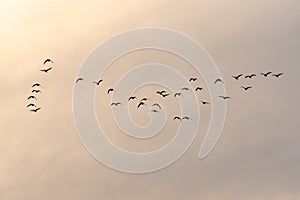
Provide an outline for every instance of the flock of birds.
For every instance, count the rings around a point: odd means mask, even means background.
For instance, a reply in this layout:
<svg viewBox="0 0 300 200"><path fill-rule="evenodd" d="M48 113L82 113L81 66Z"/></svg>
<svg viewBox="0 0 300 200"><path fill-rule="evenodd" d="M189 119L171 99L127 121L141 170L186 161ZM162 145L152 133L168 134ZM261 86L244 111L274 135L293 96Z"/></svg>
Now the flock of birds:
<svg viewBox="0 0 300 200"><path fill-rule="evenodd" d="M173 95L175 98L181 96L185 92L192 91L192 89L186 87L182 87L181 89L180 87L180 92L176 92L173 94L167 93L167 91L163 90L156 91L156 94L162 97L163 98ZM244 77L244 79L252 79L258 75L254 73L250 74L246 74L248 75L240 74L231 76L234 80L238 80ZM138 102L136 107L139 109L147 105L147 103L150 99L146 97L142 97ZM260 75L266 78L270 76L272 76L278 78L284 74L282 73L273 73L269 71L265 73L264 72L260 73ZM155 103L151 105L154 109L149 110L150 112L159 113L159 110L161 110L161 106L159 103ZM182 117L178 116L174 116L172 120L180 120L178 121L186 120L192 120L192 118L188 116L184 116ZM218 97L225 101L231 99L231 97L229 96L220 95ZM99 87L102 82L103 84L103 79L99 80L91 82ZM214 84L224 84L224 81L219 78L214 81ZM247 91L253 88L252 86L241 86L241 88L245 91ZM123 105L122 102L113 102L109 105L114 106L119 106ZM202 91L204 88L200 86L198 86L193 90L196 92ZM137 96L130 96L129 95L128 100L129 101L137 100ZM198 79L195 77L191 77L190 79L189 77L189 82L196 82ZM114 92L114 88L108 88L107 91L107 95L108 95L113 92ZM81 78L76 79L76 83L83 82L85 82L84 78L80 77ZM211 103L210 102L202 100L199 101L204 105L208 105Z"/></svg>
<svg viewBox="0 0 300 200"><path fill-rule="evenodd" d="M34 112L35 113L42 109L38 106L36 104L37 99L36 95L42 93L41 91L42 85L40 83L36 82L31 86L31 95L27 97L27 99L29 102L26 107L30 112ZM52 66L47 68L41 69L39 71L44 73L46 74L53 68ZM47 58L48 59L44 60L43 65L46 65L48 63L54 63L51 59ZM31 102L33 101L31 100L35 100L35 102Z"/></svg>

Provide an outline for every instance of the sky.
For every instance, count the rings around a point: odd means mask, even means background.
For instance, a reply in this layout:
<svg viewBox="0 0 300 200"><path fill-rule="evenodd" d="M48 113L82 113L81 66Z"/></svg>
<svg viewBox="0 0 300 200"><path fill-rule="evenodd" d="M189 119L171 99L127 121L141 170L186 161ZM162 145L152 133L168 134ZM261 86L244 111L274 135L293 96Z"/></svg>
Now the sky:
<svg viewBox="0 0 300 200"><path fill-rule="evenodd" d="M237 1L198 0L178 1L161 0L145 1L57 1L18 0L6 1L0 0L0 54L0 89L2 96L0 100L0 196L0 200L39 199L134 199L156 199L175 200L179 199L234 200L271 200L299 199L300 174L298 170L300 166L299 135L300 126L298 121L300 96L298 91L300 68L299 69L300 33L300 3L296 0L251 0ZM232 98L227 104L227 114L222 136L213 150L205 159L199 160L197 156L209 123L210 115L209 107L200 106L202 119L196 139L186 153L174 164L160 171L138 175L123 173L110 169L93 158L84 147L77 134L74 122L72 108L72 95L74 82L81 65L93 49L99 44L115 34L136 28L150 26L173 29L191 37L199 43L207 50L219 69L225 82L226 91ZM103 88L97 89L96 102L98 121L104 121L103 126L112 133L108 137L117 144L130 150L143 152L155 149L164 145L172 138L172 130L176 130L178 125L170 119L160 135L150 141L133 141L119 132L112 120L108 96L101 96L105 88L113 86L120 76L133 66L153 61L168 64L181 72L187 78L195 74L192 67L177 57L164 52L147 50L127 55L116 61L104 74ZM37 113L30 113L26 108L28 96L31 92L31 86L35 81L43 84L42 93L38 97L38 104L43 108ZM281 72L285 74L279 79L259 76L251 81L242 79L239 83L232 79L231 75L266 72L270 70L275 73ZM132 118L139 124L146 124L149 120L146 110L139 113L131 107ZM47 58L54 59L53 70L47 75L41 73L42 63ZM136 95L147 95L158 86L147 86L137 91ZM179 110L176 102L162 102L168 110ZM209 99L205 84L201 78L197 75L205 90L198 98ZM246 93L241 90L240 85L252 85L253 89Z"/></svg>

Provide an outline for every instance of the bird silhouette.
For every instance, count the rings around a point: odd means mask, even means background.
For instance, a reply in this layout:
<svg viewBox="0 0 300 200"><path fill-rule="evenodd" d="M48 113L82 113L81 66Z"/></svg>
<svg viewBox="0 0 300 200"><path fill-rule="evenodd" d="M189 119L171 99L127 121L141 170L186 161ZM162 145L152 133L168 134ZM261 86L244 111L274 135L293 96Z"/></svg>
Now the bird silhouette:
<svg viewBox="0 0 300 200"><path fill-rule="evenodd" d="M266 77L272 73L270 70L269 72L265 73L261 73L261 76L262 74L265 78Z"/></svg>
<svg viewBox="0 0 300 200"><path fill-rule="evenodd" d="M45 73L49 73L47 72L49 71L53 68L51 67L50 67L46 69L41 69L40 71Z"/></svg>
<svg viewBox="0 0 300 200"><path fill-rule="evenodd" d="M247 75L246 74L245 79L248 78L252 79L252 78L256 76L256 74L249 74L251 75Z"/></svg>
<svg viewBox="0 0 300 200"><path fill-rule="evenodd" d="M37 100L38 99L34 96L32 95L28 97L27 100L33 99Z"/></svg>
<svg viewBox="0 0 300 200"><path fill-rule="evenodd" d="M130 96L128 99L128 101L136 99L136 97L134 96Z"/></svg>
<svg viewBox="0 0 300 200"><path fill-rule="evenodd" d="M151 105L153 106L157 106L160 110L161 108L161 107L158 103L154 103L154 104Z"/></svg>
<svg viewBox="0 0 300 200"><path fill-rule="evenodd" d="M195 81L198 79L196 78L191 77L189 80L190 82Z"/></svg>
<svg viewBox="0 0 300 200"><path fill-rule="evenodd" d="M54 63L53 62L52 60L48 58L49 59L47 59L43 62L43 66L44 65L48 62Z"/></svg>
<svg viewBox="0 0 300 200"><path fill-rule="evenodd" d="M99 84L104 80L102 79L101 79L97 81L94 81L92 82L99 86Z"/></svg>
<svg viewBox="0 0 300 200"><path fill-rule="evenodd" d="M29 110L32 112L36 112L42 108L40 107L38 108Z"/></svg>
<svg viewBox="0 0 300 200"><path fill-rule="evenodd" d="M152 110L150 110L150 112L159 113L159 111L154 109Z"/></svg>
<svg viewBox="0 0 300 200"><path fill-rule="evenodd" d="M107 90L107 94L109 94L109 93L114 91L114 89L112 88L110 88Z"/></svg>
<svg viewBox="0 0 300 200"><path fill-rule="evenodd" d="M145 97L140 100L142 103L142 101L146 101L151 100L149 98Z"/></svg>
<svg viewBox="0 0 300 200"><path fill-rule="evenodd" d="M173 120L177 120L181 121L181 118L177 116L176 115L173 119Z"/></svg>
<svg viewBox="0 0 300 200"><path fill-rule="evenodd" d="M283 76L283 73L279 73L277 74L272 74L272 76L276 76L274 77L279 78L282 74Z"/></svg>
<svg viewBox="0 0 300 200"><path fill-rule="evenodd" d="M36 83L31 86L33 87L42 87L41 84L37 83Z"/></svg>
<svg viewBox="0 0 300 200"><path fill-rule="evenodd" d="M32 90L32 93L41 93L41 91L39 90Z"/></svg>
<svg viewBox="0 0 300 200"><path fill-rule="evenodd" d="M143 102L140 102L137 107L138 108L141 106L147 105Z"/></svg>
<svg viewBox="0 0 300 200"><path fill-rule="evenodd" d="M184 120L184 119L187 120L192 120L192 118L187 116L186 116L181 119Z"/></svg>
<svg viewBox="0 0 300 200"><path fill-rule="evenodd" d="M181 88L181 90L187 91L191 90L190 89L186 87L182 87L184 88Z"/></svg>
<svg viewBox="0 0 300 200"><path fill-rule="evenodd" d="M205 105L210 104L210 103L206 101L200 100L203 105Z"/></svg>
<svg viewBox="0 0 300 200"><path fill-rule="evenodd" d="M224 84L223 80L222 80L219 78L215 80L214 84L218 83L219 82L223 83Z"/></svg>
<svg viewBox="0 0 300 200"><path fill-rule="evenodd" d="M228 96L218 96L221 98L225 100L230 99L232 98Z"/></svg>
<svg viewBox="0 0 300 200"><path fill-rule="evenodd" d="M240 74L236 76L232 76L232 77L237 80L244 74Z"/></svg>
<svg viewBox="0 0 300 200"><path fill-rule="evenodd" d="M252 88L252 86L246 86L248 87L241 86L241 88L243 88L246 92L247 90Z"/></svg>
<svg viewBox="0 0 300 200"><path fill-rule="evenodd" d="M110 104L112 105L110 106L118 106L123 104L120 102L114 102Z"/></svg>
<svg viewBox="0 0 300 200"><path fill-rule="evenodd" d="M84 81L84 79L80 77L81 78L76 79L76 83L81 82L79 81Z"/></svg>
<svg viewBox="0 0 300 200"><path fill-rule="evenodd" d="M156 93L160 95L161 95L167 92L164 90L161 91L157 91Z"/></svg>
<svg viewBox="0 0 300 200"><path fill-rule="evenodd" d="M199 90L200 91L204 88L200 87L198 87L194 90L197 92Z"/></svg>
<svg viewBox="0 0 300 200"><path fill-rule="evenodd" d="M163 94L160 96L165 97L166 97L170 95L171 94Z"/></svg>
<svg viewBox="0 0 300 200"><path fill-rule="evenodd" d="M181 94L183 93L178 93L178 92L174 94L174 97L179 96L183 95Z"/></svg>
<svg viewBox="0 0 300 200"><path fill-rule="evenodd" d="M29 107L36 107L36 105L32 103L31 103L27 105L27 109Z"/></svg>

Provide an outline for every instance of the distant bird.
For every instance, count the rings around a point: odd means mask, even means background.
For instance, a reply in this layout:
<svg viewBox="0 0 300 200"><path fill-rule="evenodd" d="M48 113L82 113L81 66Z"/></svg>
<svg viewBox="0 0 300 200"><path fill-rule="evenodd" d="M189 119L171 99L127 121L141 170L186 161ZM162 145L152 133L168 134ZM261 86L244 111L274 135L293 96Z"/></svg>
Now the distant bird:
<svg viewBox="0 0 300 200"><path fill-rule="evenodd" d="M282 74L283 76L283 73L279 73L277 74L272 74L272 76L276 76L274 77L279 78Z"/></svg>
<svg viewBox="0 0 300 200"><path fill-rule="evenodd" d="M28 97L27 100L33 99L37 100L35 96L32 95Z"/></svg>
<svg viewBox="0 0 300 200"><path fill-rule="evenodd" d="M128 101L136 99L136 97L134 96L130 96L128 99Z"/></svg>
<svg viewBox="0 0 300 200"><path fill-rule="evenodd" d="M94 81L92 82L99 86L99 84L104 80L102 79L101 79L97 81Z"/></svg>
<svg viewBox="0 0 300 200"><path fill-rule="evenodd" d="M110 104L112 105L110 106L118 106L123 104L120 102L114 102Z"/></svg>
<svg viewBox="0 0 300 200"><path fill-rule="evenodd" d="M251 75L247 75L246 74L245 79L248 78L252 79L252 78L256 76L256 74L249 74Z"/></svg>
<svg viewBox="0 0 300 200"><path fill-rule="evenodd" d="M219 78L215 80L214 84L218 83L219 82L223 83L224 84L223 80L222 80Z"/></svg>
<svg viewBox="0 0 300 200"><path fill-rule="evenodd" d="M156 93L160 95L161 95L167 92L164 90L161 91L157 91Z"/></svg>
<svg viewBox="0 0 300 200"><path fill-rule="evenodd" d="M39 90L32 90L32 93L41 93L41 91Z"/></svg>
<svg viewBox="0 0 300 200"><path fill-rule="evenodd" d="M42 69L39 71L43 72L48 73L48 71L49 71L53 68L51 67L50 67L46 69Z"/></svg>
<svg viewBox="0 0 300 200"><path fill-rule="evenodd" d="M205 105L210 104L210 103L206 101L200 100L203 105Z"/></svg>
<svg viewBox="0 0 300 200"><path fill-rule="evenodd" d="M76 82L77 83L81 81L84 81L84 79L80 77L80 78L77 79Z"/></svg>
<svg viewBox="0 0 300 200"><path fill-rule="evenodd" d="M38 108L29 110L32 112L36 112L42 108L40 107Z"/></svg>
<svg viewBox="0 0 300 200"><path fill-rule="evenodd" d="M141 106L147 105L143 102L140 102L137 107L138 108Z"/></svg>
<svg viewBox="0 0 300 200"><path fill-rule="evenodd" d="M191 120L193 119L187 116L186 116L182 118L182 120L186 119L187 120Z"/></svg>
<svg viewBox="0 0 300 200"><path fill-rule="evenodd" d="M161 108L161 107L158 103L154 103L154 104L151 105L153 106L157 106L160 110Z"/></svg>
<svg viewBox="0 0 300 200"><path fill-rule="evenodd" d="M142 101L146 101L151 100L149 98L145 97L140 100L142 103Z"/></svg>
<svg viewBox="0 0 300 200"><path fill-rule="evenodd" d="M181 90L189 91L190 89L186 87L182 87L184 88L181 88Z"/></svg>
<svg viewBox="0 0 300 200"><path fill-rule="evenodd" d="M52 60L48 58L49 59L47 59L43 62L43 66L44 65L48 62L54 63L53 62Z"/></svg>
<svg viewBox="0 0 300 200"><path fill-rule="evenodd" d="M177 116L176 115L173 119L173 120L177 120L181 121L181 118Z"/></svg>
<svg viewBox="0 0 300 200"><path fill-rule="evenodd" d="M163 94L160 96L165 97L166 97L170 95L171 94Z"/></svg>
<svg viewBox="0 0 300 200"><path fill-rule="evenodd" d="M265 73L261 73L261 76L262 74L265 78L266 77L272 73L270 70L269 72Z"/></svg>
<svg viewBox="0 0 300 200"><path fill-rule="evenodd" d="M31 103L27 105L27 109L29 107L36 107L36 105L32 103Z"/></svg>
<svg viewBox="0 0 300 200"><path fill-rule="evenodd" d="M221 98L225 100L230 99L232 98L228 96L218 96Z"/></svg>
<svg viewBox="0 0 300 200"><path fill-rule="evenodd" d="M196 78L191 77L189 80L190 82L195 81L198 79Z"/></svg>
<svg viewBox="0 0 300 200"><path fill-rule="evenodd" d="M241 86L241 88L243 88L246 92L247 90L252 88L252 86L248 86L248 87Z"/></svg>
<svg viewBox="0 0 300 200"><path fill-rule="evenodd" d="M112 88L110 88L107 90L107 94L109 94L109 93L114 91L114 89Z"/></svg>
<svg viewBox="0 0 300 200"><path fill-rule="evenodd" d="M232 76L232 77L237 80L244 74L240 74L236 76Z"/></svg>
<svg viewBox="0 0 300 200"><path fill-rule="evenodd" d="M37 83L36 83L31 86L33 87L42 87L41 84Z"/></svg>
<svg viewBox="0 0 300 200"><path fill-rule="evenodd" d="M154 109L152 110L150 110L150 112L159 113L159 111Z"/></svg>
<svg viewBox="0 0 300 200"><path fill-rule="evenodd" d="M174 94L174 97L181 96L182 94L183 93L178 93L178 92Z"/></svg>
<svg viewBox="0 0 300 200"><path fill-rule="evenodd" d="M197 92L199 90L200 91L204 88L200 87L198 87L194 90Z"/></svg>

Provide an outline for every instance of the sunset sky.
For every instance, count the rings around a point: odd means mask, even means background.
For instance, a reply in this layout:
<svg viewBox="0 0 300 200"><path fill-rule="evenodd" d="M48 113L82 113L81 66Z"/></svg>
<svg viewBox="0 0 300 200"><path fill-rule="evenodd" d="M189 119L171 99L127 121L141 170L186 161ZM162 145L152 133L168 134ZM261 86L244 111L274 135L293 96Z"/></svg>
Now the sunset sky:
<svg viewBox="0 0 300 200"><path fill-rule="evenodd" d="M19 0L6 1L0 0L0 54L0 90L2 95L0 99L0 200L11 200L98 199L150 200L154 199L175 200L187 199L224 200L281 200L300 199L300 155L299 146L300 140L299 107L300 63L299 59L300 45L300 3L296 0L229 0L225 1L205 0L172 1L168 0L97 1ZM115 34L140 27L159 27L172 29L190 36L206 49L218 67L225 82L226 91L232 98L227 104L226 120L222 135L216 146L209 156L202 160L198 160L198 153L209 123L210 109L200 105L201 119L199 130L196 139L187 152L174 164L162 170L152 173L137 175L122 173L106 167L91 156L80 141L74 123L72 108L72 95L74 82L81 65L95 47ZM197 76L201 85L206 89L205 83L189 65L176 56L163 52L147 50L132 53L117 60L104 75L103 88L97 89L96 102L97 114L100 122L104 120L103 127L112 133L107 136L117 144L126 149L143 152L156 149L164 145L173 137L172 132L178 125L170 118L161 135L149 141L132 141L121 133L113 123L109 104L110 100L104 88L112 87L122 74L137 65L150 62L160 62L172 66L186 77ZM26 108L27 98L31 93L31 85L36 82L43 83L42 94L38 95L37 104L43 108L37 113L31 113ZM133 106L130 111L134 120L139 124L146 124L149 120L146 110L138 113ZM40 72L46 57L54 60L53 69L47 75ZM243 79L238 82L231 77L240 73L246 74L255 73L259 75L251 81ZM265 78L258 74L268 71L276 73L283 72L283 76L278 79L272 76ZM149 91L159 88L150 85L137 91L137 95L150 95ZM175 102L163 102L167 110L178 111L178 106ZM241 85L252 85L252 90L245 92L241 89ZM197 98L209 100L209 94L205 91Z"/></svg>

